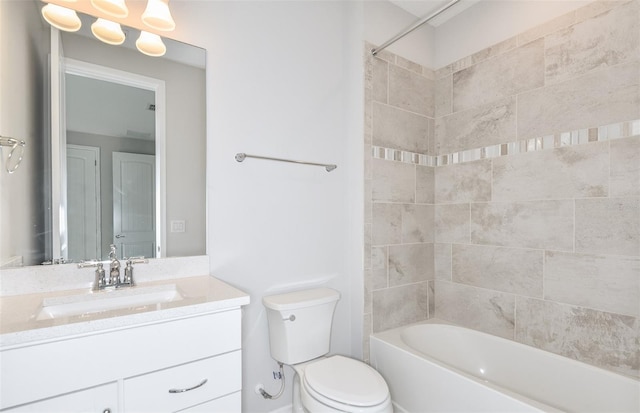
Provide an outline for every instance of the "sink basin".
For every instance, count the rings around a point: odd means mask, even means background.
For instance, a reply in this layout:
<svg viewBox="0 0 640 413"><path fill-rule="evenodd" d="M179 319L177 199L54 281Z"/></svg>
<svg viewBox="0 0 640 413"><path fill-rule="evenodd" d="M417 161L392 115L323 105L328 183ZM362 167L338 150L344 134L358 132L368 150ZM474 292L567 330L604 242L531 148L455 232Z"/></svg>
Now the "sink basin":
<svg viewBox="0 0 640 413"><path fill-rule="evenodd" d="M182 300L183 298L175 284L148 287L128 287L120 289L56 297L45 298L42 303L42 307L36 316L37 321L65 317L87 315L107 311L160 304Z"/></svg>

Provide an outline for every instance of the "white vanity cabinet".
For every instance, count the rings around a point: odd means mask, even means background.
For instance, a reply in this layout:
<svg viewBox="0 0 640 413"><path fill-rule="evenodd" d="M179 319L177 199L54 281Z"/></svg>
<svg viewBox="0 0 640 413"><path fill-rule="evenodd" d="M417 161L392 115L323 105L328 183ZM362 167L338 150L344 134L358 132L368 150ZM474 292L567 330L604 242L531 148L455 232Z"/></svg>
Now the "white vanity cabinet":
<svg viewBox="0 0 640 413"><path fill-rule="evenodd" d="M195 315L60 339L1 350L0 355L0 411L5 412L123 412L241 412L241 309L237 308Z"/></svg>

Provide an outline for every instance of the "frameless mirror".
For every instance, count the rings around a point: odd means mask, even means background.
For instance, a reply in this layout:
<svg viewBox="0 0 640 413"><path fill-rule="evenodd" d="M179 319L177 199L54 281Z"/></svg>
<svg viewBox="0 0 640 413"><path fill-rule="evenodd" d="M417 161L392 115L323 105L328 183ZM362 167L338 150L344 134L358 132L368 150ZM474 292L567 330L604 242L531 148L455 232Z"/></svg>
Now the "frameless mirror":
<svg viewBox="0 0 640 413"><path fill-rule="evenodd" d="M40 264L42 260L66 259L76 261L108 257L109 244L117 244L120 257L140 256L155 257L206 255L206 176L205 49L164 38L168 53L161 58L146 56L135 49L135 41L139 34L136 29L123 28L127 38L125 44L118 46L108 45L92 37L90 27L95 18L81 14L83 29L76 33L52 31L52 43L51 60L52 103L51 108L51 168L45 168L44 176L35 177L52 208L45 212L45 235L40 231L30 236L46 241L36 243L45 251L22 249L19 261L26 265ZM59 96L55 96L54 83L58 83ZM20 228L29 227L21 222Z"/></svg>

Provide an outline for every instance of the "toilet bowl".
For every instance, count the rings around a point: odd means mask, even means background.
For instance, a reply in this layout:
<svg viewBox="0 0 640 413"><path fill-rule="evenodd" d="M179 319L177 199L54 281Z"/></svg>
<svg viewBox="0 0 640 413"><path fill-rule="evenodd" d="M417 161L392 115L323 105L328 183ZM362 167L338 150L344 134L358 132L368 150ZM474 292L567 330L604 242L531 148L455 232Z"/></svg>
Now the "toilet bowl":
<svg viewBox="0 0 640 413"><path fill-rule="evenodd" d="M393 410L387 384L379 373L365 363L342 356L337 355L292 366L296 374L297 386L294 386L294 392L298 391L295 387L299 388L299 406L294 399L294 413L307 412L313 413L320 412L379 413L392 413Z"/></svg>
<svg viewBox="0 0 640 413"><path fill-rule="evenodd" d="M280 363L291 366L295 372L293 391L293 413L347 412L352 413L393 413L389 389L383 377L374 369L361 361L338 355L326 356L329 352L333 314L340 295L338 291L326 287L263 297L263 303L267 310L271 356Z"/></svg>

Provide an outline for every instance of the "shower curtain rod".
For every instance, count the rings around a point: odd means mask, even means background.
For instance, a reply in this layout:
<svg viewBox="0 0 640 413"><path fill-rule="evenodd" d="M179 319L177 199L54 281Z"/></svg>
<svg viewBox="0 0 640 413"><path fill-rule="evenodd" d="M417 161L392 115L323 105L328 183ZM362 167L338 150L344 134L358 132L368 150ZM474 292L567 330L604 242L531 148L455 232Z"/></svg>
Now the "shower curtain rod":
<svg viewBox="0 0 640 413"><path fill-rule="evenodd" d="M378 47L371 50L372 55L375 56L379 52L404 37L418 28L429 21L442 13L461 0L453 0L447 4L433 13L415 23L392 38Z"/></svg>

